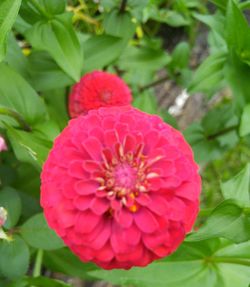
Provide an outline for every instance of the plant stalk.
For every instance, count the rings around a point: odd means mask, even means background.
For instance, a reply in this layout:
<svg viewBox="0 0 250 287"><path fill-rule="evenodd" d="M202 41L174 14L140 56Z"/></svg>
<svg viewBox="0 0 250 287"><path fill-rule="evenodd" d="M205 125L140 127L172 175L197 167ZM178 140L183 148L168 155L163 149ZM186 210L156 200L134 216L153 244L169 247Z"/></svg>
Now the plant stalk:
<svg viewBox="0 0 250 287"><path fill-rule="evenodd" d="M33 271L33 277L39 277L41 274L42 265L43 257L43 250L41 249L40 248L37 252L35 263Z"/></svg>

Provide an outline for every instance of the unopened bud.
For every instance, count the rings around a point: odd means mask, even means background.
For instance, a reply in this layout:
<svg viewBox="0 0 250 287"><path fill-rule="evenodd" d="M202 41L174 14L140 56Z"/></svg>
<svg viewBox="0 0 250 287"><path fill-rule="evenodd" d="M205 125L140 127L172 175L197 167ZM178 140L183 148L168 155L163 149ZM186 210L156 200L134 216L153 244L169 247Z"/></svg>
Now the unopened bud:
<svg viewBox="0 0 250 287"><path fill-rule="evenodd" d="M0 228L4 225L7 219L7 210L5 208L1 207L0 208Z"/></svg>
<svg viewBox="0 0 250 287"><path fill-rule="evenodd" d="M0 135L0 152L5 151L9 150L8 149L7 145L4 138Z"/></svg>

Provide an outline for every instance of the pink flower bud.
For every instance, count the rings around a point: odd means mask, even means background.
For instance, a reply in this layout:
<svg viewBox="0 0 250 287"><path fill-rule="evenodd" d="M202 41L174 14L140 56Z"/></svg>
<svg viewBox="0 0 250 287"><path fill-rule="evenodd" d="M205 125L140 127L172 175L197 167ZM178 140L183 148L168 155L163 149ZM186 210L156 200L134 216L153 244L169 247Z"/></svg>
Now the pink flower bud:
<svg viewBox="0 0 250 287"><path fill-rule="evenodd" d="M0 135L0 152L5 151L9 150L8 149L4 138Z"/></svg>
<svg viewBox="0 0 250 287"><path fill-rule="evenodd" d="M4 225L7 219L7 210L5 208L1 207L0 208L0 228Z"/></svg>

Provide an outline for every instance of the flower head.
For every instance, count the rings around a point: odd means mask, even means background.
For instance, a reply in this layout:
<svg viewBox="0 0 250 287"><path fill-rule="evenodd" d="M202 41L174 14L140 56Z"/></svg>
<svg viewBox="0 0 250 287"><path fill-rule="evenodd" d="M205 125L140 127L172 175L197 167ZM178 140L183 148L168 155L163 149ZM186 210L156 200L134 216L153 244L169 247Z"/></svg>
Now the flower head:
<svg viewBox="0 0 250 287"><path fill-rule="evenodd" d="M83 76L80 81L73 86L72 91L69 97L69 113L72 118L76 117L82 114L86 114L89 110L96 109L100 107L117 106L129 105L132 101L132 97L130 91L128 87L123 80L116 75L101 71L94 71Z"/></svg>
<svg viewBox="0 0 250 287"><path fill-rule="evenodd" d="M165 123L157 116L149 115L131 107L124 107L103 108L91 111L87 115L71 120L68 126L56 140L53 148L43 168L41 192L41 204L44 210L49 226L54 229L74 253L78 255L83 261L92 261L105 269L120 268L128 269L134 266L145 266L154 260L168 255L174 251L184 239L186 233L190 231L197 215L199 207L200 179L191 149L180 133Z"/></svg>

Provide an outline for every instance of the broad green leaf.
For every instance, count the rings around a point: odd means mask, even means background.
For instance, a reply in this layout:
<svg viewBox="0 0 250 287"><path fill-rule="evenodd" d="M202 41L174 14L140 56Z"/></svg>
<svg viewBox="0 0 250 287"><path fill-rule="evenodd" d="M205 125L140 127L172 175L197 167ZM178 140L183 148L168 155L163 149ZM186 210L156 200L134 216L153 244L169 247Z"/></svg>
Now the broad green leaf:
<svg viewBox="0 0 250 287"><path fill-rule="evenodd" d="M21 226L21 230L20 231L21 235L30 246L41 249L47 250L51 250L58 249L64 246L63 242L62 241L56 234L53 230L49 228L46 222L42 213L40 213L32 217Z"/></svg>
<svg viewBox="0 0 250 287"><path fill-rule="evenodd" d="M6 42L7 36L13 25L18 14L18 13L21 3L22 0L2 0L0 4L0 62L4 59L6 52Z"/></svg>
<svg viewBox="0 0 250 287"><path fill-rule="evenodd" d="M73 84L73 80L64 72L61 69L56 63L46 52L34 51L28 58L31 75L31 80L32 84L37 91L47 91L52 90L63 87L69 86Z"/></svg>
<svg viewBox="0 0 250 287"><path fill-rule="evenodd" d="M235 105L238 111L238 112L242 113L243 110L248 103L250 103L250 92L249 94L250 86L250 80L249 82L250 74L250 66L242 62L237 55L233 52L230 55L229 60L225 68L225 74L227 81L231 88L233 92L233 97Z"/></svg>
<svg viewBox="0 0 250 287"><path fill-rule="evenodd" d="M240 136L244 137L245 136L249 134L250 132L250 105L249 103L246 107L245 105L241 118L240 128L239 130Z"/></svg>
<svg viewBox="0 0 250 287"><path fill-rule="evenodd" d="M60 14L64 13L66 5L66 0L32 0L34 1L27 0L23 0L21 5L20 14L23 20L30 24L34 25L37 22L41 20L47 20L52 19L54 15Z"/></svg>
<svg viewBox="0 0 250 287"><path fill-rule="evenodd" d="M101 69L115 61L120 55L124 48L124 41L120 38L107 35L102 35L100 36L93 36L86 40L83 44L84 53L85 57L85 61L83 67L84 73L97 69Z"/></svg>
<svg viewBox="0 0 250 287"><path fill-rule="evenodd" d="M65 10L66 4L66 0L52 0L54 1L48 0L35 0L38 1L40 5L42 5L47 13L52 16L58 14L62 14Z"/></svg>
<svg viewBox="0 0 250 287"><path fill-rule="evenodd" d="M41 21L37 22L34 26L25 33L28 40L29 40L33 47L39 50L47 51L62 69L65 73L69 75L73 80L77 81L80 79L82 66L83 66L83 57L81 47L75 32L72 25L71 14L67 12L66 14L56 15L52 20L48 21Z"/></svg>
<svg viewBox="0 0 250 287"><path fill-rule="evenodd" d="M157 102L155 97L149 93L145 92L143 93L142 93L135 98L133 102L133 106L145 112L152 114L157 114Z"/></svg>
<svg viewBox="0 0 250 287"><path fill-rule="evenodd" d="M187 237L186 241L199 241L212 238L221 237L229 239L237 243L246 241L250 239L250 219L249 215L244 213L244 209L236 204L233 200L225 200L215 208L205 222L198 231L193 233Z"/></svg>
<svg viewBox="0 0 250 287"><path fill-rule="evenodd" d="M7 211L8 215L7 216L7 220L3 227L5 227L9 229L13 227L17 224L20 217L21 213L22 206L20 197L18 192L14 189L10 187L4 187L0 192L0 207L4 207Z"/></svg>
<svg viewBox="0 0 250 287"><path fill-rule="evenodd" d="M167 24L174 27L186 26L190 24L190 19L185 16L185 15L173 10L163 9L159 9L155 6L157 5L150 5L144 12L144 18L143 20L144 22L149 19L152 19L158 22Z"/></svg>
<svg viewBox="0 0 250 287"><path fill-rule="evenodd" d="M140 71L148 70L155 71L166 66L171 60L170 56L164 51L160 49L156 49L141 47L142 48L132 47L128 47L122 55L119 61L121 68L127 70L132 69Z"/></svg>
<svg viewBox="0 0 250 287"><path fill-rule="evenodd" d="M243 61L249 64L250 64L250 29L247 21L237 5L236 4L234 0L228 0L227 12L226 19L226 25L227 37L226 37L229 48L233 48L236 52L236 53L241 59Z"/></svg>
<svg viewBox="0 0 250 287"><path fill-rule="evenodd" d="M18 46L18 42L15 38L13 33L11 33L9 38L8 40L7 53L5 59L5 63L6 61L11 68L12 68L28 81L29 81L30 75L30 69L28 65L28 61L27 57L25 57L19 45Z"/></svg>
<svg viewBox="0 0 250 287"><path fill-rule="evenodd" d="M224 78L223 69L226 59L226 55L224 51L220 51L218 52L213 54L209 56L208 57L198 68L195 72L192 80L188 88L188 91L192 93L197 92L197 91L210 93L222 85L222 82Z"/></svg>
<svg viewBox="0 0 250 287"><path fill-rule="evenodd" d="M65 282L54 279L53 279L46 277L38 276L40 277L29 277L22 280L23 285L24 283L23 287L28 287L32 286L41 287L71 287L73 286L65 283Z"/></svg>
<svg viewBox="0 0 250 287"><path fill-rule="evenodd" d="M209 137L213 136L214 134L218 134L218 137L220 132L224 132L227 128L229 133L232 130L237 130L238 124L238 119L236 115L233 107L230 102L230 104L224 104L212 109L206 113L201 122L206 136Z"/></svg>
<svg viewBox="0 0 250 287"><path fill-rule="evenodd" d="M7 133L13 149L17 159L23 162L30 163L39 169L40 169L45 160L53 143L45 139L40 136L38 136L34 133L22 131L9 127Z"/></svg>
<svg viewBox="0 0 250 287"><path fill-rule="evenodd" d="M44 259L43 261L45 266L51 270L69 275L71 276L78 277L82 278L86 280L89 276L86 272L92 271L98 269L98 268L95 264L91 263L84 263L68 249L64 248L60 248L62 249L46 251L44 254Z"/></svg>
<svg viewBox="0 0 250 287"><path fill-rule="evenodd" d="M132 21L132 18L129 12L121 13L119 13L119 11L115 9L109 13L105 15L103 25L106 33L113 36L118 37L120 37L126 40L128 40L132 37L135 32L135 25Z"/></svg>
<svg viewBox="0 0 250 287"><path fill-rule="evenodd" d="M224 10L226 9L227 4L228 0L210 0L210 2L214 3L216 5L220 8Z"/></svg>
<svg viewBox="0 0 250 287"><path fill-rule="evenodd" d="M238 174L231 179L225 182L221 183L221 188L223 195L225 199L229 199L231 198L236 200L242 204L242 206L246 205L250 205L250 196L249 192L250 182L250 164L247 164L245 168L241 170Z"/></svg>
<svg viewBox="0 0 250 287"><path fill-rule="evenodd" d="M42 100L33 89L22 77L9 67L2 63L0 66L0 106L8 108L20 114L28 124L32 125L38 122L43 120L46 116L46 109L43 101Z"/></svg>
<svg viewBox="0 0 250 287"><path fill-rule="evenodd" d="M186 139L192 147L194 152L195 158L196 161L200 164L204 164L212 160L216 159L220 157L224 149L221 148L218 142L213 140L209 140L206 138L204 129L201 124L197 123L193 123L195 124L191 124L184 132L184 135Z"/></svg>
<svg viewBox="0 0 250 287"><path fill-rule="evenodd" d="M189 61L190 57L190 48L187 42L180 42L176 47L171 55L172 57L170 64L167 66L173 71L174 71L182 69L188 66Z"/></svg>
<svg viewBox="0 0 250 287"><path fill-rule="evenodd" d="M68 98L67 91L64 90L66 89L58 89L51 91L47 91L43 93L43 96L45 100L50 117L55 123L57 123L61 130L66 126L69 119L68 110L68 108L66 104L68 102Z"/></svg>
<svg viewBox="0 0 250 287"><path fill-rule="evenodd" d="M237 286L244 287L248 287L249 283L250 269L248 265L250 260L242 258L241 254L237 254L237 247L241 247L243 243L236 246L219 240L210 240L208 241L189 243L184 243L172 256L168 257L163 261L153 263L143 268L133 268L127 271L123 270L100 270L89 272L93 277L110 282L116 285L127 286L150 287L154 286L161 287L212 287L233 287ZM235 285L235 279L231 283L228 279L229 273L238 270L237 279L241 284ZM236 256L230 256L230 251L227 258L221 256L226 248L230 249L235 250ZM245 249L249 248L249 242Z"/></svg>
<svg viewBox="0 0 250 287"><path fill-rule="evenodd" d="M28 271L29 263L29 250L25 242L18 236L14 236L12 241L10 242L4 241L0 241L0 272L3 276L13 280L22 276Z"/></svg>

